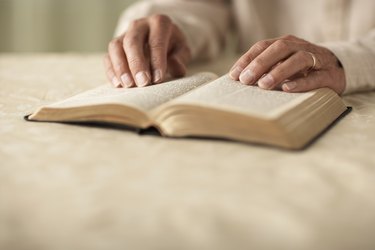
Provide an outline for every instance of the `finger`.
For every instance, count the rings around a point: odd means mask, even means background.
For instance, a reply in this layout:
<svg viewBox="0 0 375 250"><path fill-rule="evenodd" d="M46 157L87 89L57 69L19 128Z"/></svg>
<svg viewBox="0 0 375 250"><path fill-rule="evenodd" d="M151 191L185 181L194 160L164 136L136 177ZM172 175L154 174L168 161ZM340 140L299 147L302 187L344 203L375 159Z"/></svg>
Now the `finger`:
<svg viewBox="0 0 375 250"><path fill-rule="evenodd" d="M162 15L155 15L150 18L150 32L148 41L149 45L150 54L150 58L152 77L152 83L159 83L164 80L167 69L167 57L170 39L171 33L171 21L169 17Z"/></svg>
<svg viewBox="0 0 375 250"><path fill-rule="evenodd" d="M112 84L115 87L120 87L122 86L121 82L116 76L114 72L112 64L110 58L108 54L107 53L104 57L104 63L106 71L106 74L108 79Z"/></svg>
<svg viewBox="0 0 375 250"><path fill-rule="evenodd" d="M130 87L134 85L134 82L132 77L131 76L127 61L123 47L122 40L122 36L111 41L108 47L109 56L112 64L112 67L117 78L121 83L123 87Z"/></svg>
<svg viewBox="0 0 375 250"><path fill-rule="evenodd" d="M137 86L141 87L149 85L151 82L151 77L149 64L145 54L145 47L149 30L148 24L145 20L141 19L133 22L133 23L129 28L123 42L124 49L127 60L132 76L135 81Z"/></svg>
<svg viewBox="0 0 375 250"><path fill-rule="evenodd" d="M186 67L187 62L190 60L190 51L188 47L184 45L178 45L173 51L168 58L168 69L170 74L174 77L181 77L185 75L187 70Z"/></svg>
<svg viewBox="0 0 375 250"><path fill-rule="evenodd" d="M325 79L329 79L326 74L328 74L324 71L313 71L315 72L310 72L310 73L307 77L303 77L295 79L292 81L287 82L283 83L281 87L283 91L288 92L304 92L328 86L328 84Z"/></svg>
<svg viewBox="0 0 375 250"><path fill-rule="evenodd" d="M304 51L299 51L295 53L287 59L281 63L277 64L277 66L273 67L272 70L263 77L258 81L258 86L264 89L272 89L279 85L282 82L286 80L291 78L297 74L303 72L307 70L311 67L311 56L308 52Z"/></svg>
<svg viewBox="0 0 375 250"><path fill-rule="evenodd" d="M186 42L186 40L184 36L181 31L180 31L176 25L172 25L172 32L173 36L171 37L170 46L168 57L168 71L172 77L181 77L185 75L187 70L186 66L189 61L190 61L191 57L191 52Z"/></svg>
<svg viewBox="0 0 375 250"><path fill-rule="evenodd" d="M242 72L250 63L253 60L272 44L272 43L276 41L276 39L272 39L268 40L263 40L258 42L251 47L245 54L241 56L233 66L231 69L229 73L230 77L234 80L239 80L240 75Z"/></svg>
<svg viewBox="0 0 375 250"><path fill-rule="evenodd" d="M172 56L168 58L168 71L172 77L181 77L185 75L187 70L185 64L183 64L180 58L176 56Z"/></svg>
<svg viewBox="0 0 375 250"><path fill-rule="evenodd" d="M282 60L287 58L298 50L300 49L300 45L293 41L285 40L278 40L273 43L252 61L251 61L249 65L244 69L239 78L242 83L247 84L254 84L260 77L266 73L276 64ZM270 78L266 78L263 80L267 80L267 85L271 85L274 84Z"/></svg>

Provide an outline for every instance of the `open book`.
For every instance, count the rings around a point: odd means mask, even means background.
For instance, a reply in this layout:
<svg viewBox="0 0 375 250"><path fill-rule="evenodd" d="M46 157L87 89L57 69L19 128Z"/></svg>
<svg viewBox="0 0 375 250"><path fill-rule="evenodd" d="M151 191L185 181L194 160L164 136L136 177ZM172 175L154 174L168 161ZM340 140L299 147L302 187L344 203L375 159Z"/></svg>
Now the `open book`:
<svg viewBox="0 0 375 250"><path fill-rule="evenodd" d="M29 116L28 120L62 122L98 122L120 124L145 129L151 127L157 128L163 136L180 137L188 136L221 138L279 146L294 149L302 148L343 114L348 109L339 96L333 91L327 88L317 90L305 93L288 93L281 91L262 90L256 86L248 86L232 80L226 75L219 78L211 73L200 73L195 75L143 88L114 88L110 86L102 86L82 93L67 99L41 108Z"/></svg>

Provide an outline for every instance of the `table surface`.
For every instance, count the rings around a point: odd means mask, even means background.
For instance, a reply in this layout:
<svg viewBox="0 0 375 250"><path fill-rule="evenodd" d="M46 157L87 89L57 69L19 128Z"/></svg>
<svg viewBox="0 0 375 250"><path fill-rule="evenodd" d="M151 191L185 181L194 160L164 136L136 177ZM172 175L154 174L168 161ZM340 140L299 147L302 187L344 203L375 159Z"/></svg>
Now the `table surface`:
<svg viewBox="0 0 375 250"><path fill-rule="evenodd" d="M25 55L2 54L0 60L0 249L250 249L331 249L375 249L375 107L375 92L344 96L344 102L353 107L353 111L304 151L289 151L269 147L218 140L168 139L153 135L139 135L131 131L50 123L31 123L23 120L23 116L44 104L54 102L104 83L105 79L101 55L54 54L38 55ZM221 58L212 63L193 66L191 71L211 71L221 74L227 70L234 58Z"/></svg>

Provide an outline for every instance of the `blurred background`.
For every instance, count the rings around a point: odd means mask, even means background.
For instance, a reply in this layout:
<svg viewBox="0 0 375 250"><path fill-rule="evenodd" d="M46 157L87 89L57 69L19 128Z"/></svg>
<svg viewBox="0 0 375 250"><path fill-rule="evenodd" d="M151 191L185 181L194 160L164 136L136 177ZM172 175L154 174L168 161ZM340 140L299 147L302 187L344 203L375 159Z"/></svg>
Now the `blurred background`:
<svg viewBox="0 0 375 250"><path fill-rule="evenodd" d="M105 51L108 43L113 35L117 21L122 11L128 6L137 0L0 0L0 53L9 52L98 52Z"/></svg>

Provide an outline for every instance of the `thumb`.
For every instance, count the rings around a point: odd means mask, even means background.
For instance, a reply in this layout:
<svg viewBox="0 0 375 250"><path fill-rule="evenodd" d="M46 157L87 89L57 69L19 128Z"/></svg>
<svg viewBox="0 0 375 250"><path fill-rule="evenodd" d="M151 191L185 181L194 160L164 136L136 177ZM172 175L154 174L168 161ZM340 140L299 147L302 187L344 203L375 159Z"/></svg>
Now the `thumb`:
<svg viewBox="0 0 375 250"><path fill-rule="evenodd" d="M181 77L185 75L187 70L186 65L190 59L190 50L185 46L181 47L179 47L174 50L173 51L168 57L168 70L170 74L174 77Z"/></svg>

